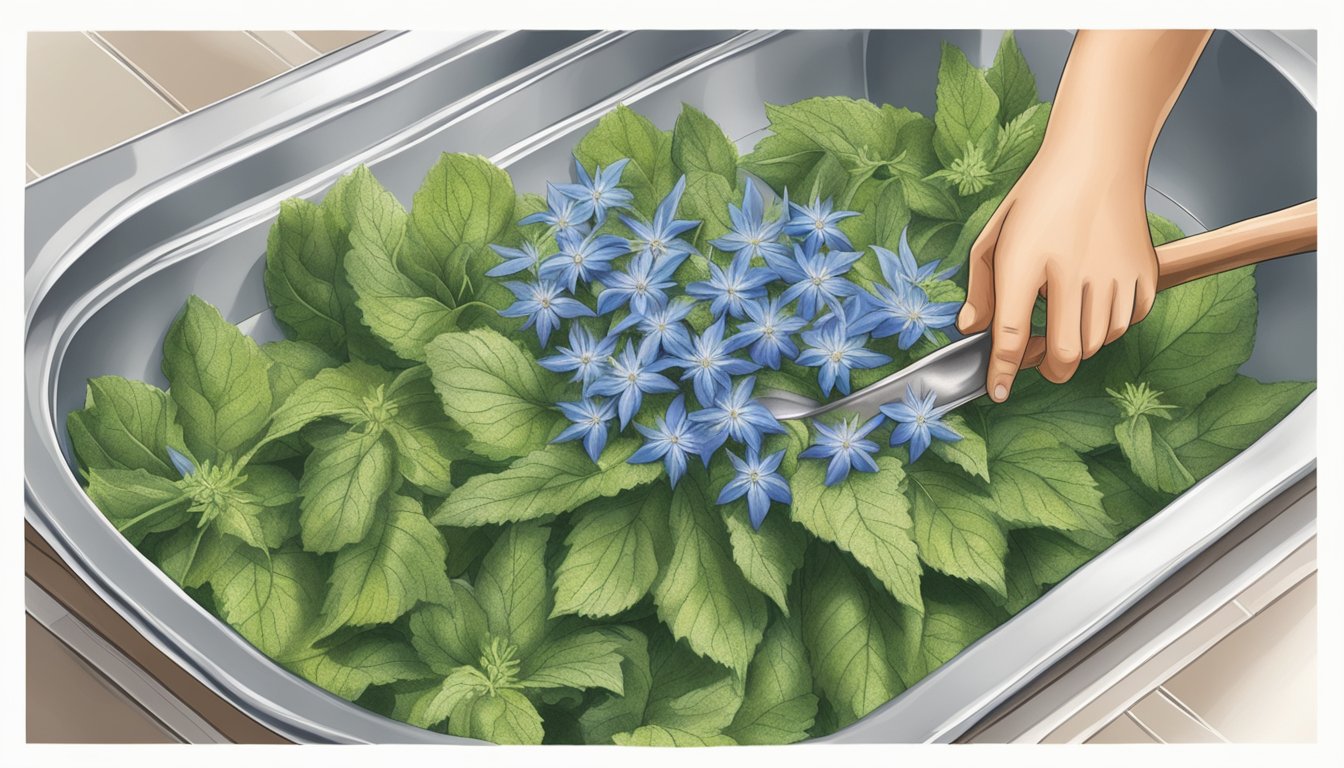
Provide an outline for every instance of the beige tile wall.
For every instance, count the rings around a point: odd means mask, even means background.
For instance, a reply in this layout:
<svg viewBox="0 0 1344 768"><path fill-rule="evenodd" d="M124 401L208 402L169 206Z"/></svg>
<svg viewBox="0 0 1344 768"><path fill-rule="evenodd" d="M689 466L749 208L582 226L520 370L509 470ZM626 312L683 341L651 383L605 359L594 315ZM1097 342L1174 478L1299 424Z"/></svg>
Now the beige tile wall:
<svg viewBox="0 0 1344 768"><path fill-rule="evenodd" d="M365 31L107 31L99 32L35 32L28 35L26 182L30 181L145 132L187 112L206 106L372 34Z"/></svg>

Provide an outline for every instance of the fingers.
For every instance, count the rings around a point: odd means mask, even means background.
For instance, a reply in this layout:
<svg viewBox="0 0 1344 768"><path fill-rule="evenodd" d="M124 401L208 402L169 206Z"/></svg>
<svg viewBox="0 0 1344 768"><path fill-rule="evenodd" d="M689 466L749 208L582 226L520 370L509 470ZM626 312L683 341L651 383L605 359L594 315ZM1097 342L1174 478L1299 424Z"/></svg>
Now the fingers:
<svg viewBox="0 0 1344 768"><path fill-rule="evenodd" d="M1130 325L1136 324L1145 318L1152 308L1155 300L1156 287L1155 280L1146 280L1141 278L1136 286Z"/></svg>
<svg viewBox="0 0 1344 768"><path fill-rule="evenodd" d="M1116 286L1115 294L1111 304L1111 312L1108 329L1104 343L1109 344L1121 337L1128 329L1135 312L1135 285L1130 282Z"/></svg>
<svg viewBox="0 0 1344 768"><path fill-rule="evenodd" d="M1031 330L1031 315L1039 282L1029 279L1024 282L1020 276L1008 277L999 272L995 284L996 306L991 330L992 348L986 385L987 391L995 402L1003 402L1010 393L1015 376L1021 365Z"/></svg>
<svg viewBox="0 0 1344 768"><path fill-rule="evenodd" d="M958 317L957 326L962 333L974 333L982 331L988 326L995 312L995 281L994 256L1005 213L1002 206L995 213L972 245L968 258L969 270L968 275L967 298Z"/></svg>
<svg viewBox="0 0 1344 768"><path fill-rule="evenodd" d="M1045 357L1046 349L1046 338L1042 336L1033 336L1028 339L1023 359L1020 366L1021 371L1039 366Z"/></svg>
<svg viewBox="0 0 1344 768"><path fill-rule="evenodd" d="M1044 378L1055 383L1062 383L1068 380L1076 371L1082 355L1081 322L1083 291L1081 286L1056 283L1052 286L1047 304L1046 337L1046 355L1039 369Z"/></svg>
<svg viewBox="0 0 1344 768"><path fill-rule="evenodd" d="M1113 282L1105 281L1098 284L1089 284L1084 287L1081 310L1082 327L1081 331L1082 347L1082 359L1086 360L1095 355L1106 342L1110 326L1115 291Z"/></svg>

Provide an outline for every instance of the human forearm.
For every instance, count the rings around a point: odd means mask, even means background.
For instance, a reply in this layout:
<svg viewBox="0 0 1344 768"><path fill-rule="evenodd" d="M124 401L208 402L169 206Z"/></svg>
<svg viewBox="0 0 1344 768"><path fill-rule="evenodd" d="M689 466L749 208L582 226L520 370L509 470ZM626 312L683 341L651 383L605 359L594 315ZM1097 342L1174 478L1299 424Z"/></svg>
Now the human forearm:
<svg viewBox="0 0 1344 768"><path fill-rule="evenodd" d="M1207 30L1081 30L1077 35L1064 70L1041 152L1068 155L1072 162L1083 162L1094 168L1103 165L1132 172L1136 168L1141 178L1160 131L1211 33Z"/></svg>

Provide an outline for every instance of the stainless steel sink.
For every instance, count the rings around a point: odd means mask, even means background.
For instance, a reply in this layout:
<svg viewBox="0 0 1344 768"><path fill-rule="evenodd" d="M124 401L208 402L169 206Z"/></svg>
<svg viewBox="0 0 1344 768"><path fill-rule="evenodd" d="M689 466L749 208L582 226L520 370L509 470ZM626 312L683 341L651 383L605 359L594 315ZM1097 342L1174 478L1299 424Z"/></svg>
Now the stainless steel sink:
<svg viewBox="0 0 1344 768"><path fill-rule="evenodd" d="M282 198L320 197L339 175L364 162L405 204L442 151L480 153L509 169L519 190L542 191L546 180L566 176L571 146L601 114L624 102L669 129L683 101L703 109L748 150L767 125L762 105L825 94L863 97L932 112L939 41L955 42L982 66L992 60L999 32L901 31L527 33L444 36L432 33L385 33L28 186L27 194L25 370L25 494L27 519L98 594L159 648L220 695L288 739L319 742L461 741L375 716L284 671L193 602L114 531L78 487L63 426L66 413L82 405L86 379L110 373L164 384L158 365L162 336L187 295L197 293L258 338L276 337L261 281L266 232ZM1024 611L881 709L828 741L950 741L1316 464L1314 393L1267 436ZM1271 33L1219 33L1214 36L1159 142L1150 179L1149 206L1192 233L1315 197L1315 60ZM1265 264L1257 270L1260 314L1255 352L1242 372L1269 379L1315 378L1315 254ZM1061 31L1027 31L1017 34L1044 96L1053 92L1072 35Z"/></svg>

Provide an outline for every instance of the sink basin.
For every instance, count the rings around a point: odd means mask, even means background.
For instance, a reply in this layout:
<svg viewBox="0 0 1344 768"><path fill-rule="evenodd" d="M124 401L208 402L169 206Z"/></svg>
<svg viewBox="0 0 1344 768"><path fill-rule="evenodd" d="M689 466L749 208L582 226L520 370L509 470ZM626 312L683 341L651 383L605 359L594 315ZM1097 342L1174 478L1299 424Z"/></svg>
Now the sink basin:
<svg viewBox="0 0 1344 768"><path fill-rule="evenodd" d="M762 102L786 103L818 94L864 97L932 113L940 41L952 42L985 67L998 45L999 31L876 31L545 33L458 35L384 33L29 186L25 342L25 494L27 519L102 598L165 653L224 698L287 739L315 742L461 742L369 713L284 671L199 607L120 536L79 489L64 425L66 413L82 406L86 379L109 373L165 385L159 366L161 338L187 295L196 293L261 341L279 337L261 286L266 234L282 198L319 198L341 174L362 162L405 204L442 151L480 153L508 169L518 190L543 191L545 180L567 176L571 147L600 115L624 102L669 129L684 101L705 111L748 151L767 125ZM826 741L950 741L1289 484L1307 474L1316 464L1314 393L1269 434L1021 613L870 716ZM1315 61L1271 33L1218 33L1212 39L1159 140L1149 181L1149 206L1191 234L1315 197ZM1316 377L1315 254L1263 264L1256 272L1260 311L1255 351L1241 372L1268 379ZM1043 96L1053 94L1072 36L1061 30L1017 33Z"/></svg>

